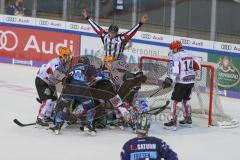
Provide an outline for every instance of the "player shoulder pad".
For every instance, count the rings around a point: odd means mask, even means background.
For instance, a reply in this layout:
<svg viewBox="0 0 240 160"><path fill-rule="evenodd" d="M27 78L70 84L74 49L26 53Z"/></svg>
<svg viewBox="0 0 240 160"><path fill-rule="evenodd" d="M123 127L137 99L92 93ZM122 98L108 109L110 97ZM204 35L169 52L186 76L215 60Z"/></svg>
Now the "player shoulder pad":
<svg viewBox="0 0 240 160"><path fill-rule="evenodd" d="M172 53L171 60L174 61L179 61L179 60L181 56L180 57L180 52L177 53L173 54Z"/></svg>

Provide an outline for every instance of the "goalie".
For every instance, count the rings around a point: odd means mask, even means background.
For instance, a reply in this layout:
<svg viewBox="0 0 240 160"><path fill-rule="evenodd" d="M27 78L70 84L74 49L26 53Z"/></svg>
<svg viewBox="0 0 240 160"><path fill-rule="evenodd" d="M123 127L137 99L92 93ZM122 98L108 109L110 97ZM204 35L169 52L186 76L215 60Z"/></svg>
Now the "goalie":
<svg viewBox="0 0 240 160"><path fill-rule="evenodd" d="M182 49L182 45L180 41L173 41L169 46L169 47L172 52L170 59L171 59L168 66L169 68L168 76L165 80L162 85L163 89L171 86L174 81L176 83L175 84L171 99L172 99L173 102L172 107L172 118L170 122L166 123L164 123L164 128L167 129L176 130L177 128L177 106L181 101L185 111L184 120L180 121L180 125L184 126L188 126L191 127L192 125L191 113L191 109L189 105L187 103L190 99L191 92L194 85L196 76L196 72L200 69L200 64L192 54L191 52Z"/></svg>

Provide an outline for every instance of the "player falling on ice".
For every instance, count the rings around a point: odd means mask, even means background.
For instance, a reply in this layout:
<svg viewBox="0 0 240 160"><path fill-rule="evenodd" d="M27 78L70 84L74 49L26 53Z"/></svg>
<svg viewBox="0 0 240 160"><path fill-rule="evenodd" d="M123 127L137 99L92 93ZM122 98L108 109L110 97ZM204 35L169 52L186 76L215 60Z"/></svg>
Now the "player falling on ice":
<svg viewBox="0 0 240 160"><path fill-rule="evenodd" d="M38 100L41 104L37 118L36 124L43 126L48 126L50 125L46 122L49 121L57 99L57 94L55 85L60 82L62 81L62 80L65 76L70 66L71 62L71 55L72 53L70 49L64 47L60 47L62 48L59 48L59 57L53 59L49 62L47 64L43 64L40 68L37 74L35 81L35 83L39 98Z"/></svg>
<svg viewBox="0 0 240 160"><path fill-rule="evenodd" d="M178 160L177 154L162 140L158 138L148 136L148 132L150 127L150 122L149 115L143 114L142 115L138 117L137 121L136 128L137 137L130 140L125 143L122 149L121 156L121 160L158 160L162 159L167 160Z"/></svg>
<svg viewBox="0 0 240 160"><path fill-rule="evenodd" d="M84 18L86 19L94 30L101 38L102 42L104 46L104 50L105 54L104 59L104 66L108 69L111 64L111 62L122 59L123 57L123 53L126 45L131 38L135 35L138 30L148 19L148 18L146 15L142 16L140 22L137 24L131 29L128 32L119 34L118 31L119 31L119 27L118 26L113 24L109 26L108 31L105 30L95 22L89 17L86 9L84 9L82 13Z"/></svg>
<svg viewBox="0 0 240 160"><path fill-rule="evenodd" d="M192 125L191 113L191 109L188 103L195 81L196 76L196 72L200 69L200 64L192 54L191 52L183 50L182 47L182 43L179 41L173 41L169 46L169 47L172 52L172 53L170 57L171 62L170 60L168 67L169 67L168 76L163 83L162 88L166 88L171 86L174 81L176 83L175 84L171 99L173 100L171 112L172 110L172 118L170 122L166 123L164 123L164 128L167 129L176 130L177 128L177 109L178 103L182 103L183 106L185 111L184 118L185 119L181 121L178 123L182 126L187 126L191 127Z"/></svg>
<svg viewBox="0 0 240 160"><path fill-rule="evenodd" d="M71 119L71 111L69 111L73 109L75 114L72 116L74 119L78 119L80 114L80 116L82 115L86 115L86 120L83 121L85 122L80 124L80 129L82 130L85 128L88 132L88 133L92 135L96 135L96 131L93 124L95 114L95 110L94 109L95 105L92 97L86 96L88 95L83 96L79 95L64 94L64 91L69 90L68 87L69 85L78 87L79 86L86 87L91 87L96 81L96 70L95 66L91 65L90 64L89 60L85 57L81 57L76 65L71 68L69 73L65 80L65 85L62 92L63 92L61 96L59 97L58 102L55 108L56 112L56 114L54 118L54 122L55 126L50 128L51 130L55 131L56 134L58 134L65 120L70 119ZM86 89L86 94L88 90Z"/></svg>

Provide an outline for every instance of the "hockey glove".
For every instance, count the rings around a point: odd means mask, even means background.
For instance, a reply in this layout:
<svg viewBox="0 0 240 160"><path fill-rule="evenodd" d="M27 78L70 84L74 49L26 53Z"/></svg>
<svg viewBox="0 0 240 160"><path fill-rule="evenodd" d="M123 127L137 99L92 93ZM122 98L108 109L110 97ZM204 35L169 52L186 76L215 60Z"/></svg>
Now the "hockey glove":
<svg viewBox="0 0 240 160"><path fill-rule="evenodd" d="M136 73L136 77L141 77L140 81L143 83L145 83L147 79L147 77L143 74L142 70L141 72Z"/></svg>
<svg viewBox="0 0 240 160"><path fill-rule="evenodd" d="M63 85L70 84L71 80L72 82L72 77L73 76L69 75L63 79L62 82Z"/></svg>
<svg viewBox="0 0 240 160"><path fill-rule="evenodd" d="M162 84L162 88L164 89L170 87L171 87L172 83L173 82L171 78L167 77Z"/></svg>

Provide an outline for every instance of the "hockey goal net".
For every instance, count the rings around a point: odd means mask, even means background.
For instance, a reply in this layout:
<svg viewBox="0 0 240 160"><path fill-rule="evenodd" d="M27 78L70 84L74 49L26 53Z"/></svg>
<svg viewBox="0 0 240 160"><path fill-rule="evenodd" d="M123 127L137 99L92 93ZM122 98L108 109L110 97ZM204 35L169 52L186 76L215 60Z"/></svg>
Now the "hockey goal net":
<svg viewBox="0 0 240 160"><path fill-rule="evenodd" d="M196 82L192 91L191 99L188 105L190 105L192 110L192 115L195 117L205 118L208 122L208 126L220 126L223 128L228 128L237 127L239 123L230 116L224 113L218 93L217 80L218 82L217 73L217 65L213 63L201 62L201 69L197 73ZM172 87L164 89L161 88L161 85L167 75L167 65L170 60L165 57L150 57L144 56L140 58L140 67L141 69L147 77L147 82L142 85L142 91L147 98L150 103L151 108L156 104L162 103L163 101L170 100L173 88ZM183 111L180 103L179 109Z"/></svg>

